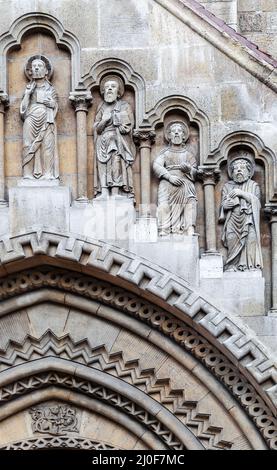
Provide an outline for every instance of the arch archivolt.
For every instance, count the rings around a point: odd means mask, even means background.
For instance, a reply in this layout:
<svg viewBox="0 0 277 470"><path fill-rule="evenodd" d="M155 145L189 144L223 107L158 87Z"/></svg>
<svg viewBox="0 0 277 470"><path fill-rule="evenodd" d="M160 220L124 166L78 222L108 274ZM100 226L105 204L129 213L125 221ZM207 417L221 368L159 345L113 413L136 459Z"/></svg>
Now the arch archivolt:
<svg viewBox="0 0 277 470"><path fill-rule="evenodd" d="M195 433L197 441L206 448L236 448L238 437L233 442L226 440L226 431L220 425L228 419L228 413L235 416L235 424L241 431L242 445L263 448L263 440L254 428L257 423L262 434L271 446L273 441L267 438L272 421L269 408L258 398L254 389L222 353L210 345L208 341L179 319L129 291L83 274L63 270L48 266L42 269L34 269L8 276L2 280L0 285L1 307L1 322L4 328L5 320L16 314L32 311L32 319L37 315L47 315L47 311L55 311L55 305L66 306L73 316L79 317L85 314L100 320L104 326L112 323L119 327L123 345L127 333L129 343L136 351L136 336L142 337L139 343L141 350L151 344L155 347L154 357L161 348L167 355L164 364L155 369L156 362L152 361L152 368L142 368L140 358L125 361L121 350L114 350L109 354L103 344L92 350L86 337L74 341L69 334L59 335L46 330L42 336L27 334L21 344L12 341L1 351L1 369L0 378L4 379L5 391L4 396L7 391L5 377L9 378L9 390L17 390L17 382L22 389L22 379L19 375L20 367L24 367L23 378L28 375L25 370L26 362L30 363L33 371L39 357L60 359L65 357L73 364L77 362L108 374L109 378L115 375L143 392L145 396L153 397L182 422L188 430ZM196 380L190 392L172 385L169 376L161 375L162 370L171 370L177 363L181 365L180 373L184 380ZM226 409L220 421L214 421L212 413L203 413L205 406L216 409L218 405L217 395ZM196 388L205 382L210 385L204 394L212 398L212 405L200 397L200 404L197 399L191 400ZM237 399L248 413L248 419L241 408L237 406ZM221 381L232 393L234 401L220 383ZM86 328L92 331L94 326L86 321ZM83 321L76 318L76 322L81 325ZM252 432L247 433L250 424ZM35 383L40 380L36 375ZM42 379L43 387L47 384ZM218 376L216 380L211 376ZM141 399L139 403L146 401Z"/></svg>

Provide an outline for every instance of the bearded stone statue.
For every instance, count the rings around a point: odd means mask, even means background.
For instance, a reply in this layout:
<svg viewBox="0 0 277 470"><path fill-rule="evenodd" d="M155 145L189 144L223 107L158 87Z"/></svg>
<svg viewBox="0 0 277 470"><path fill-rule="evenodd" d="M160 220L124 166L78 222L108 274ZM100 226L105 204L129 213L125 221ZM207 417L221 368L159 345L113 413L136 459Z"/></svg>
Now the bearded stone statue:
<svg viewBox="0 0 277 470"><path fill-rule="evenodd" d="M225 266L225 271L241 271L261 269L263 267L260 236L260 189L257 183L251 179L254 173L255 167L254 159L251 154L241 150L229 163L228 168L229 177L232 179L223 186L222 195L220 221L224 221L222 240L224 245L228 251Z"/></svg>
<svg viewBox="0 0 277 470"><path fill-rule="evenodd" d="M169 124L166 129L165 136L169 144L156 158L153 165L154 172L160 180L158 192L158 211L157 209L159 235L164 236L172 233L176 234L193 235L195 230L197 210L197 201L194 181L197 174L197 165L195 157L189 147L186 143L189 137L189 127L183 122L176 121Z"/></svg>
<svg viewBox="0 0 277 470"><path fill-rule="evenodd" d="M49 81L53 72L52 67L48 59L43 56L37 55L29 59L25 68L25 72L30 81L26 88L21 104L20 109L21 118L24 122L23 127L23 177L29 179L54 179L58 178L58 164L56 127L55 120L58 108L56 91Z"/></svg>
<svg viewBox="0 0 277 470"><path fill-rule="evenodd" d="M132 133L134 126L134 116L130 105L125 101L121 99L124 93L124 86L123 82L119 77L110 75L105 77L100 84L100 90L104 99L97 111L94 127L94 137L96 153L95 183L95 191L97 196L105 199L111 195L126 196L130 198L134 198L132 167L135 157L136 150L132 138Z"/></svg>

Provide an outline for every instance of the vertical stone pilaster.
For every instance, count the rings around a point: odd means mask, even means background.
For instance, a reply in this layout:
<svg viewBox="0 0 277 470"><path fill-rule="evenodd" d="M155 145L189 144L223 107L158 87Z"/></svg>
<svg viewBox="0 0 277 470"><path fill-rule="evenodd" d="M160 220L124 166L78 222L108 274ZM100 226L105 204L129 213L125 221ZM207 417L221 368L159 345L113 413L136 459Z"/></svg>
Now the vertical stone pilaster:
<svg viewBox="0 0 277 470"><path fill-rule="evenodd" d="M141 171L141 210L140 215L144 217L150 217L151 187L151 148L155 140L156 133L152 130L135 130L133 134L135 143L139 146L140 153Z"/></svg>
<svg viewBox="0 0 277 470"><path fill-rule="evenodd" d="M215 168L210 168L200 167L199 175L203 182L204 191L205 209L205 222L206 244L206 253L217 253L216 238L216 229L215 206L215 185L219 178L220 171Z"/></svg>
<svg viewBox="0 0 277 470"><path fill-rule="evenodd" d="M4 151L4 123L5 109L8 107L9 103L8 95L1 92L0 97L0 205L7 205L7 202L5 200L5 194L4 196L5 188L5 173L4 156L5 158Z"/></svg>
<svg viewBox="0 0 277 470"><path fill-rule="evenodd" d="M81 91L81 92L72 92L69 98L75 110L76 116L76 128L77 136L76 134L77 148L77 202L88 202L87 185L87 115L89 106L91 106L92 102L92 97L90 92L86 92Z"/></svg>
<svg viewBox="0 0 277 470"><path fill-rule="evenodd" d="M277 205L275 206L268 206L265 208L265 212L269 219L269 222L271 226L271 264L272 268L271 291L271 308L269 314L277 315Z"/></svg>

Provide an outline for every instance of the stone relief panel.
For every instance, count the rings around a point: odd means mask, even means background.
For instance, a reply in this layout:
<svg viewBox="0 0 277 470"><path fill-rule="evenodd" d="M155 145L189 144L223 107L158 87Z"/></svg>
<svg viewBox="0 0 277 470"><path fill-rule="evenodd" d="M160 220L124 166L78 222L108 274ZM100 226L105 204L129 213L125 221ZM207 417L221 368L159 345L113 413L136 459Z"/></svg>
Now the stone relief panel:
<svg viewBox="0 0 277 470"><path fill-rule="evenodd" d="M260 224L261 194L259 185L252 178L255 171L255 165L254 156L249 152L241 150L228 160L228 173L230 181L225 184L222 191L222 197L220 219L224 224L222 238L223 243L227 250L227 258L225 262L225 270L232 271L241 271L262 269L263 265L261 247Z"/></svg>
<svg viewBox="0 0 277 470"><path fill-rule="evenodd" d="M45 433L53 435L61 435L65 434L69 432L79 432L79 421L77 417L77 410L74 408L67 405L57 404L51 406L41 406L32 408L29 410L32 420L32 427L33 433Z"/></svg>
<svg viewBox="0 0 277 470"><path fill-rule="evenodd" d="M16 185L16 181L22 178L22 152L24 146L33 152L35 150L34 155L38 155L38 149L30 148L27 142L27 126L31 118L26 116L23 126L19 110L25 111L21 105L24 91L26 90L30 80L25 74L26 63L30 57L39 56L47 57L49 64L52 64L53 74L51 78L51 85L55 89L58 99L58 105L55 101L55 108L47 107L47 113L55 115L56 137L49 133L45 132L44 138L41 145L45 146L45 141L49 147L49 155L59 155L59 175L61 183L71 188L74 197L76 193L77 178L76 171L76 121L73 109L68 99L71 88L71 59L68 51L57 46L54 37L45 32L42 31L24 35L21 42L21 46L10 50L7 57L8 61L8 91L10 98L10 106L5 115L5 162L6 184L8 189ZM34 121L31 129L29 125L30 143L34 141L36 147L38 143L34 138L39 132ZM57 177L57 166L53 161L50 165L50 175ZM40 170L36 170L37 178L43 178L46 174L40 175ZM34 159L33 157L27 165L31 166L30 171L31 173ZM43 128L42 119L37 114L36 119L41 119L39 129ZM31 101L35 100L37 93L33 91ZM52 148L55 142L57 146L56 153ZM58 109L56 114L57 105Z"/></svg>
<svg viewBox="0 0 277 470"><path fill-rule="evenodd" d="M119 76L113 75L108 75L102 79L100 86L100 90L103 100L97 111L94 124L95 171L94 176L94 185L96 197L105 199L111 196L125 196L129 198L134 198L134 193L133 172L132 168L136 154L135 146L133 141L134 115L133 111L129 103L122 99L125 89L123 80Z"/></svg>
<svg viewBox="0 0 277 470"><path fill-rule="evenodd" d="M22 159L23 177L29 179L56 179L59 175L59 169L57 147L56 117L58 109L58 101L56 92L50 81L53 73L53 66L46 56L36 55L29 58L25 67L25 73L30 82L25 89L24 95L20 107L20 114L23 121L23 155Z"/></svg>
<svg viewBox="0 0 277 470"><path fill-rule="evenodd" d="M156 158L153 165L154 174L160 179L158 193L158 206L157 211L159 235L163 236L171 233L180 234L193 235L195 231L197 207L197 197L194 183L197 175L197 162L194 154L186 143L189 137L189 128L183 121L172 121L167 126L165 130L165 138L169 144Z"/></svg>

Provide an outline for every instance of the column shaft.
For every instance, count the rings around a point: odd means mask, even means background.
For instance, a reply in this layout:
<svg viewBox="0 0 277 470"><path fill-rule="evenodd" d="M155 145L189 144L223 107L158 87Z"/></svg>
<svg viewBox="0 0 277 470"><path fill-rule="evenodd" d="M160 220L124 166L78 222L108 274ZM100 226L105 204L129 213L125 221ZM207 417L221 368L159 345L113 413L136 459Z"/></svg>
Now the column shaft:
<svg viewBox="0 0 277 470"><path fill-rule="evenodd" d="M276 215L272 217L271 223L272 251L272 310L276 311L277 313L277 213Z"/></svg>
<svg viewBox="0 0 277 470"><path fill-rule="evenodd" d="M77 193L77 199L82 200L87 200L88 196L87 191L87 114L86 110L78 109L76 110L77 132Z"/></svg>
<svg viewBox="0 0 277 470"><path fill-rule="evenodd" d="M5 186L5 178L4 157L4 106L2 102L0 105L0 204L4 202L5 200L4 196Z"/></svg>
<svg viewBox="0 0 277 470"><path fill-rule="evenodd" d="M214 185L214 181L206 181L204 184L205 211L206 233L206 248L207 252L216 252L216 231L215 208L215 202Z"/></svg>

